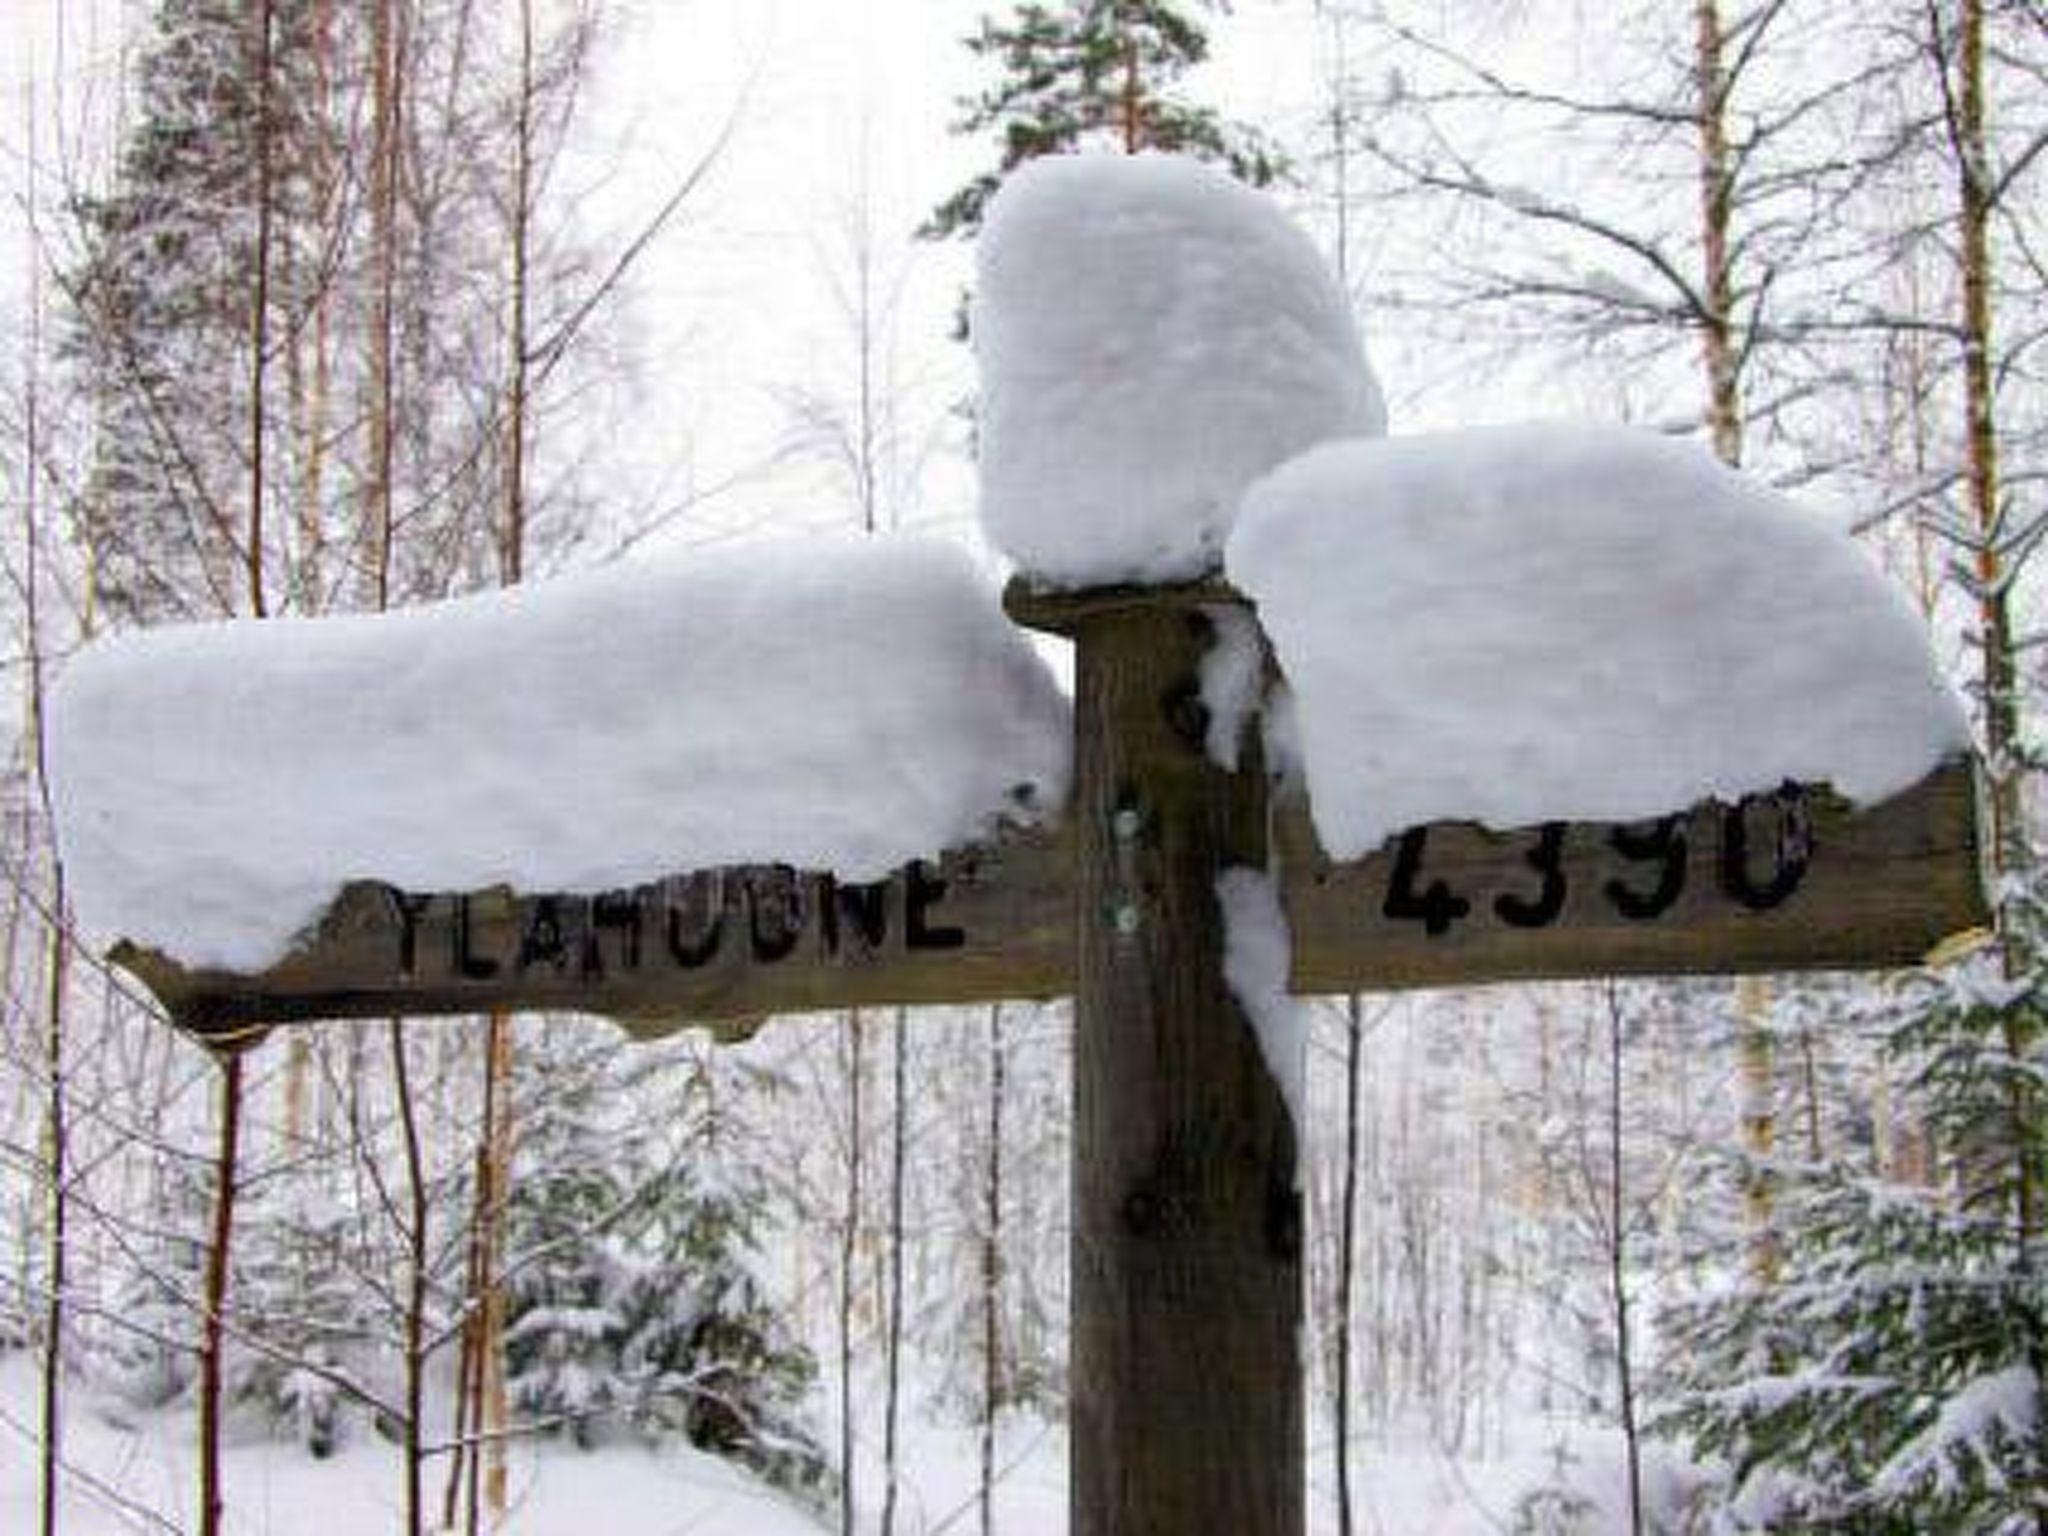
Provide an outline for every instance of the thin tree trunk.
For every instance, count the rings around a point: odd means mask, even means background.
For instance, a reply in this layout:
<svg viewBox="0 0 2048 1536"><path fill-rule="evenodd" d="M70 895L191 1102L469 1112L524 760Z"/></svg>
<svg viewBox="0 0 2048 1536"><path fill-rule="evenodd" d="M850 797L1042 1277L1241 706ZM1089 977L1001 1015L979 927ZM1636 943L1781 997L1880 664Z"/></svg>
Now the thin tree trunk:
<svg viewBox="0 0 2048 1536"><path fill-rule="evenodd" d="M2005 568L2000 549L2003 520L2000 506L1999 451L1992 365L1991 261L1988 236L1994 201L1990 187L1983 84L1983 9L1981 0L1958 0L1958 28L1950 127L1958 180L1958 224L1962 286L1962 355L1966 421L1965 484L1969 519L1974 535L1987 753L1993 778L1993 852L2001 871L2021 863L2023 833L2018 801L2018 773L2010 758L2016 742L2019 706Z"/></svg>
<svg viewBox="0 0 2048 1536"><path fill-rule="evenodd" d="M1820 1077L1818 1061L1818 1046L1810 1025L1802 1029L1800 1038L1801 1066L1805 1104L1808 1160L1817 1165L1822 1161L1824 1149L1820 1097Z"/></svg>
<svg viewBox="0 0 2048 1536"><path fill-rule="evenodd" d="M395 1093L404 1150L409 1205L407 1239L408 1281L406 1299L404 1350L405 1411L403 1453L405 1468L405 1529L409 1536L420 1536L425 1529L422 1452L424 1404L424 1316L426 1303L428 1200L418 1124L408 1068L408 1056L401 1022L394 1018L389 1027Z"/></svg>
<svg viewBox="0 0 2048 1536"><path fill-rule="evenodd" d="M65 1007L69 952L64 867L55 843L53 803L47 770L43 652L40 618L41 462L41 266L35 77L32 63L26 71L24 98L28 141L26 210L29 236L28 331L24 370L23 595L26 658L28 666L28 735L50 864L50 923L46 955L44 1033L47 1077L43 1133L43 1164L47 1177L47 1266L41 1361L39 1530L42 1536L56 1536L61 1462L63 1349L69 1260L68 1201L69 1160L65 1057ZM15 923L10 920L8 975L11 979ZM33 1235L24 1233L24 1254L29 1251Z"/></svg>
<svg viewBox="0 0 2048 1536"><path fill-rule="evenodd" d="M1347 1000L1346 1090L1344 1132L1344 1161L1340 1220L1334 1451L1340 1536L1351 1536L1355 1529L1349 1455L1351 1443L1352 1396L1351 1387L1353 1336L1352 1320L1359 1183L1359 1151L1363 1057L1363 1026L1361 1000L1355 992Z"/></svg>
<svg viewBox="0 0 2048 1536"><path fill-rule="evenodd" d="M1749 1271L1753 1282L1764 1287L1776 1284L1780 1266L1780 1249L1775 1229L1772 1163L1776 1152L1776 1133L1774 1051L1768 1023L1770 994L1763 978L1746 976L1737 980L1735 990L1741 1129L1744 1159L1743 1190Z"/></svg>
<svg viewBox="0 0 2048 1536"><path fill-rule="evenodd" d="M372 139L369 198L371 225L372 289L368 361L371 402L365 520L369 546L371 607L380 611L389 605L393 546L393 496L395 419L394 345L397 177L400 106L394 7L400 0L373 0L370 27L372 59Z"/></svg>
<svg viewBox="0 0 2048 1536"><path fill-rule="evenodd" d="M283 1104L280 1141L287 1157L297 1157L304 1149L307 1135L306 1124L312 1061L310 1032L296 1029L289 1034L285 1046L285 1060L282 1093Z"/></svg>
<svg viewBox="0 0 2048 1536"><path fill-rule="evenodd" d="M202 1336L199 1365L200 1536L221 1536L225 1507L220 1458L223 1399L224 1323L237 1188L242 1090L242 1050L231 1046L220 1061L219 1130L214 1165L214 1206L203 1288Z"/></svg>
<svg viewBox="0 0 2048 1536"><path fill-rule="evenodd" d="M69 1134L66 1108L65 1009L70 952L64 870L53 844L51 852L51 918L46 966L45 1019L48 1080L45 1114L45 1161L49 1176L47 1292L45 1301L41 1392L41 1487L40 1528L43 1536L54 1536L57 1526L57 1499L62 1437L62 1382L66 1292L69 1266ZM39 703L36 747L40 763L42 750Z"/></svg>
<svg viewBox="0 0 2048 1536"><path fill-rule="evenodd" d="M2018 874L2031 863L2022 793L2020 694L2009 602L2010 572L2001 553L2006 531L2001 496L1995 386L1993 371L1991 222L1996 206L1989 152L1984 88L1985 20L1983 0L1957 0L1953 89L1948 64L1943 67L1948 127L1958 180L1958 233L1962 283L1962 327L1968 517L1974 539L1986 755L1991 781L1993 871L2000 877ZM2034 1282L2041 1233L2044 1170L2042 1092L2035 1080L2016 1069L2008 1079L2015 1270ZM2004 1046L2014 1066L2032 1061L2041 1033L2024 1009L2002 1010ZM2001 877L2001 909L1997 915L2005 975L2015 980L2034 963L2008 908ZM2037 1383L2048 1378L2048 1351L2038 1324L2028 1335L2029 1363ZM1930 40L1939 63L1944 55L1940 14L1928 0ZM2048 1447L2048 1426L2036 1425L2036 1450ZM2035 1530L2048 1532L2048 1516L2036 1515Z"/></svg>
<svg viewBox="0 0 2048 1536"><path fill-rule="evenodd" d="M1328 0L1317 0L1315 10L1325 20L1334 78L1331 89L1329 119L1334 221L1332 263L1340 292L1349 299L1351 292L1351 214L1349 192L1349 169L1352 152L1352 113L1348 39L1349 16L1344 4L1330 4Z"/></svg>
<svg viewBox="0 0 2048 1536"><path fill-rule="evenodd" d="M322 129L316 128L302 148L308 182L307 200L322 236L312 268L310 294L294 281L295 322L289 326L286 351L288 408L297 448L295 487L295 546L287 575L287 589L300 612L318 612L325 606L324 513L326 445L331 398L330 330L333 281L328 269L331 245L340 240L333 228L334 163ZM314 1043L311 1031L288 1031L283 1072L281 1141L287 1157L298 1158L305 1150ZM312 11L313 98L306 111L317 125L328 122L332 99L333 61L332 0L315 0ZM287 269L303 279L302 262ZM311 352L311 378L307 379L307 350Z"/></svg>
<svg viewBox="0 0 2048 1536"><path fill-rule="evenodd" d="M513 1143L513 1047L508 1016L493 1012L486 1032L486 1102L493 1108L485 1123L483 1167L490 1196L477 1207L481 1217L480 1320L475 1377L477 1400L474 1421L482 1438L477 1453L482 1506L495 1530L503 1524L510 1502L504 1443L509 1422L505 1362L506 1303L501 1278ZM520 0L518 11L520 61L515 110L510 240L509 375L499 548L501 585L513 586L522 580L527 517L528 329L534 70L534 26L531 0ZM472 1536L480 1519L475 1481L469 1510Z"/></svg>
<svg viewBox="0 0 2048 1536"><path fill-rule="evenodd" d="M487 1031L487 1097L494 1110L486 1124L484 1165L488 1174L488 1200L480 1207L483 1220L480 1279L479 1346L475 1372L477 1403L472 1416L480 1438L469 1513L470 1536L476 1536L480 1515L487 1515L494 1531L502 1525L509 1505L505 1444L509 1417L504 1366L505 1302L502 1280L504 1228L513 1140L513 1107L511 1101L512 1047L508 1017L493 1013Z"/></svg>
<svg viewBox="0 0 2048 1536"><path fill-rule="evenodd" d="M984 1226L981 1256L983 1407L979 1453L978 1505L981 1536L994 1536L993 1495L996 1432L1002 1396L1001 1321L1003 1160L1002 1151L1005 1069L1002 1004L989 1007L989 1041L988 1153L984 1189Z"/></svg>
<svg viewBox="0 0 2048 1536"><path fill-rule="evenodd" d="M1708 416L1715 453L1726 463L1736 465L1742 458L1743 428L1739 378L1739 355L1734 341L1731 239L1733 169L1726 129L1727 79L1722 50L1724 37L1717 0L1695 0L1695 77L1697 120L1700 143L1700 194L1704 313L1701 317L1703 356L1708 385Z"/></svg>
<svg viewBox="0 0 2048 1536"><path fill-rule="evenodd" d="M1143 146L1144 138L1138 44L1135 37L1127 35L1124 40L1123 59L1123 78L1120 100L1124 154L1135 156Z"/></svg>
<svg viewBox="0 0 2048 1536"><path fill-rule="evenodd" d="M273 42L274 20L272 0L258 0L255 17L256 152L254 157L256 236L252 257L247 455L249 467L245 569L250 614L262 618L267 612L264 565L266 440L268 435L266 400L269 353L269 322L273 229Z"/></svg>
<svg viewBox="0 0 2048 1536"><path fill-rule="evenodd" d="M1718 0L1695 0L1695 109L1699 141L1702 359L1707 395L1707 416L1714 454L1731 467L1740 465L1743 452L1743 412L1733 312L1732 227L1734 173L1727 133L1728 80L1723 52L1725 36ZM1759 978L1744 978L1737 988L1738 1055L1742 1097L1742 1132L1747 1174L1744 1193L1751 1273L1761 1284L1774 1282L1779 1265L1773 1230L1773 1196L1766 1169L1775 1144L1775 1054L1768 1028L1769 990Z"/></svg>
<svg viewBox="0 0 2048 1536"><path fill-rule="evenodd" d="M854 1348L853 1331L861 1204L862 1140L865 1133L863 1109L863 1036L861 1015L858 1009L847 1012L846 1021L849 1073L848 1174L840 1263L838 1310L839 1372L841 1436L841 1536L854 1536L856 1517L856 1486L853 1365Z"/></svg>
<svg viewBox="0 0 2048 1536"><path fill-rule="evenodd" d="M1622 1013L1616 989L1611 981L1606 988L1609 1029L1609 1075L1607 1099L1608 1204L1607 1208L1609 1280L1616 1335L1616 1362L1619 1411L1626 1454L1629 1527L1634 1536L1641 1536L1644 1529L1639 1436L1636 1411L1631 1338L1630 1302L1626 1279L1626 1209L1624 1188L1623 1136Z"/></svg>
<svg viewBox="0 0 2048 1536"><path fill-rule="evenodd" d="M904 1216L907 1138L906 1010L898 1008L892 1024L892 1109L889 1222L890 1257L887 1320L884 1453L885 1490L880 1525L881 1536L893 1536L899 1491L899 1445L902 1335L903 1327Z"/></svg>
<svg viewBox="0 0 2048 1536"><path fill-rule="evenodd" d="M331 343L333 280L328 270L333 248L339 244L333 155L321 129L316 129L303 149L308 183L307 200L322 236L311 269L311 292L293 294L302 306L290 331L288 349L291 412L298 446L296 486L296 548L289 582L301 612L320 612L326 605L325 471L332 384ZM332 0L315 0L312 10L313 98L306 109L317 125L329 121L334 79ZM287 1101L293 1097L289 1084L297 1077L301 1102L304 1079L310 1069L310 1051L302 1046L307 1034L298 1030L291 1035L292 1052L287 1061ZM305 355L310 348L310 379Z"/></svg>
<svg viewBox="0 0 2048 1536"><path fill-rule="evenodd" d="M482 1346L481 1298L483 1294L485 1210L490 1197L487 1149L493 1110L490 1079L486 1073L484 1108L474 1160L472 1206L469 1219L464 1294L468 1306L461 1331L455 1394L455 1416L450 1437L453 1447L444 1491L442 1525L452 1531L462 1509L463 1489L473 1486L475 1475L471 1441L476 1424L476 1409L479 1399L478 1377Z"/></svg>
<svg viewBox="0 0 2048 1536"><path fill-rule="evenodd" d="M509 586L522 580L526 514L525 465L529 402L529 280L532 171L533 16L531 0L520 0L520 73L515 111L511 229L511 288L506 461L504 471L504 517L501 533L501 581Z"/></svg>
<svg viewBox="0 0 2048 1536"><path fill-rule="evenodd" d="M243 1055L247 1042L233 1041L221 1058L219 1130L214 1169L214 1208L203 1286L204 1309L199 1367L200 1536L219 1536L224 1519L225 1501L220 1462L224 1382L225 1312L230 1271L239 1167ZM266 614L264 559L264 498L270 245L273 195L270 140L273 10L271 0L256 0L254 66L258 107L255 203L257 238L253 256L248 423L247 544L244 555L250 613L259 619Z"/></svg>

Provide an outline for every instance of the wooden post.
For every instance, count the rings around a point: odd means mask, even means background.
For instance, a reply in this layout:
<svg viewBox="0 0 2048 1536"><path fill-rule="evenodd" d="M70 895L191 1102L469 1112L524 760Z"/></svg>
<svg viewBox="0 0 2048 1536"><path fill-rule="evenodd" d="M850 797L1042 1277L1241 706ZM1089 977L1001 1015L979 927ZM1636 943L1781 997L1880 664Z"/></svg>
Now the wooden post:
<svg viewBox="0 0 2048 1536"><path fill-rule="evenodd" d="M1012 587L1009 609L1020 621L1076 640L1076 977L1070 1377L1071 1529L1075 1536L1182 1536L1191 1531L1229 1531L1235 1536L1298 1536L1303 1527L1302 1269L1296 1134L1252 1027L1226 986L1218 874L1234 865L1266 868L1265 772L1254 748L1232 775L1209 758L1197 672L1215 631L1203 605L1229 598L1204 588L1039 595Z"/></svg>

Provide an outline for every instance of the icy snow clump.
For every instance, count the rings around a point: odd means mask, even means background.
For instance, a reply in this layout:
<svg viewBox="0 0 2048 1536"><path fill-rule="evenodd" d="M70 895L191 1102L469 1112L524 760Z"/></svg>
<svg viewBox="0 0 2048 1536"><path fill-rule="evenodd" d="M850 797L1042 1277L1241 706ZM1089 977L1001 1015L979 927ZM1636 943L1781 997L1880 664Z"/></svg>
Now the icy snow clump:
<svg viewBox="0 0 2048 1536"><path fill-rule="evenodd" d="M1034 581L1049 587L1172 582L1215 569L1245 486L1292 454L1329 437L1383 433L1386 413L1346 302L1309 240L1267 197L1211 167L1175 157L1092 155L1042 158L1017 170L993 201L981 239L973 334L980 367L981 515L990 539Z"/></svg>
<svg viewBox="0 0 2048 1536"><path fill-rule="evenodd" d="M275 960L348 880L377 879L415 890L600 891L721 864L780 862L864 880L984 833L997 818L1051 814L1064 797L1071 731L1067 701L963 553L935 542L844 538L689 554L378 616L233 621L124 635L89 648L66 669L52 702L51 737L60 839L81 924L101 944L122 937L192 964L254 969Z"/></svg>
<svg viewBox="0 0 2048 1536"><path fill-rule="evenodd" d="M1255 1030L1263 1059L1285 1102L1298 1134L1306 1135L1306 1083L1309 1016L1306 1003L1290 994L1291 938L1275 880L1265 872L1235 865L1218 874L1216 888L1225 923L1225 981Z"/></svg>
<svg viewBox="0 0 2048 1536"><path fill-rule="evenodd" d="M1907 788L1970 741L1962 705L1935 669L1924 623L1854 541L1691 445L1629 429L1533 425L1320 446L1287 463L1252 489L1227 551L1228 578L1254 600L1294 694L1313 816L1325 848L1338 859L1363 855L1403 828L1445 818L1507 827L1554 819L1635 820L1796 782L1827 782L1854 801L1873 802Z"/></svg>

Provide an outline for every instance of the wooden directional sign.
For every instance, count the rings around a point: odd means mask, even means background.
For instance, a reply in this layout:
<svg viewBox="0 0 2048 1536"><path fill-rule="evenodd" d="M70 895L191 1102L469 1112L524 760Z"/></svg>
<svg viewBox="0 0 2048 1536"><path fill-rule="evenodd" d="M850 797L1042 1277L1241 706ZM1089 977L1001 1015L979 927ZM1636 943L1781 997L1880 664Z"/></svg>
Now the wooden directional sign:
<svg viewBox="0 0 2048 1536"><path fill-rule="evenodd" d="M1292 942L1291 988L1304 994L1524 979L1908 964L1987 920L1977 859L1974 766L1959 759L1884 804L1854 809L1822 786L1795 786L1632 824L1551 823L1500 833L1462 824L1413 828L1364 860L1332 862L1318 846L1304 805L1270 797L1253 732L1234 771L1211 757L1200 683L1219 603L1243 601L1212 586L1039 595L1012 585L1012 616L1076 640L1075 783L1064 826L1008 833L862 885L781 867L703 870L604 893L422 892L351 885L291 954L257 976L191 969L129 945L115 952L191 1031L239 1046L272 1024L316 1018L554 1008L611 1015L638 1034L699 1022L734 1037L771 1012L1073 995L1071 1526L1076 1536L1166 1536L1196 1529L1297 1536L1303 1525L1302 1239L1298 1126L1228 977L1219 875L1232 865L1275 870Z"/></svg>
<svg viewBox="0 0 2048 1536"><path fill-rule="evenodd" d="M162 954L125 945L113 957L154 990L177 1024L204 1035L324 1018L471 1013L490 1010L563 1010L608 1015L636 1035L653 1036L687 1025L706 1025L729 1037L743 1036L768 1014L847 1007L1046 997L1071 988L1070 849L1044 833L1007 833L989 843L903 868L884 880L858 884L779 866L714 869L596 894L516 894L503 888L464 893L414 893L371 882L348 886L312 932L286 957L258 975L186 969Z"/></svg>
<svg viewBox="0 0 2048 1536"><path fill-rule="evenodd" d="M259 975L187 970L162 955L127 947L115 957L152 987L178 1024L202 1034L319 1018L548 1009L607 1014L638 1035L699 1023L735 1036L768 1014L849 1007L1054 997L1074 990L1073 848L1065 831L1015 831L864 885L776 866L706 871L592 896L407 892L374 883L349 886L299 949ZM1958 760L1883 805L1854 809L1824 789L1791 788L1637 824L1556 823L1504 833L1456 823L1414 829L1366 859L1335 863L1320 851L1304 806L1282 803L1272 836L1294 948L1294 991L1328 993L1550 978L1906 965L1986 919L1976 850L1973 771Z"/></svg>
<svg viewBox="0 0 2048 1536"><path fill-rule="evenodd" d="M1293 990L1320 993L1610 975L1664 975L1915 965L1937 946L1988 921L1977 847L1974 771L1959 759L1882 804L1856 809L1824 788L1794 786L1640 823L1552 823L1502 834L1463 824L1414 829L1366 860L1333 865L1315 846L1305 817L1282 815L1275 834L1294 949Z"/></svg>

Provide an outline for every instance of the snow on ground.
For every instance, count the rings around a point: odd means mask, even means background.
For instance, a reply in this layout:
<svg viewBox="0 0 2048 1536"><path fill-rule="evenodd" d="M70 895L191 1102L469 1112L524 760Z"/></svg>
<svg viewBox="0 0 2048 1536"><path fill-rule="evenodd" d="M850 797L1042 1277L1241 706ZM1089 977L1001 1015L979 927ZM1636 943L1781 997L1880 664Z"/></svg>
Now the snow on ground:
<svg viewBox="0 0 2048 1536"><path fill-rule="evenodd" d="M685 1445L617 1444L589 1453L560 1442L519 1441L508 1458L512 1519L505 1536L613 1536L816 1536L823 1522L743 1471ZM197 1449L190 1407L142 1414L110 1412L73 1387L62 1446L69 1467L60 1528L69 1536L126 1536L191 1530L197 1518ZM396 1446L365 1432L352 1437L329 1459L317 1461L296 1445L243 1435L231 1438L222 1451L227 1536L344 1536L403 1530L402 1464ZM0 1358L0 1531L35 1530L38 1505L38 1455L30 1429L37 1421L33 1360L20 1354ZM446 1472L445 1462L428 1463L427 1488L436 1517Z"/></svg>
<svg viewBox="0 0 2048 1536"><path fill-rule="evenodd" d="M838 1528L836 1512L808 1511L740 1468L672 1440L653 1447L627 1439L586 1451L560 1440L514 1440L509 1458L511 1518L502 1536L810 1536ZM191 1405L146 1412L118 1407L73 1385L69 1390L62 1454L69 1467L60 1528L69 1536L121 1536L189 1530L195 1524L198 1478ZM396 1446L360 1427L331 1458L316 1461L296 1445L231 1432L223 1453L228 1536L349 1536L402 1529L402 1464ZM979 1429L931 1421L910 1412L904 1420L897 1528L904 1536L978 1529ZM993 1506L999 1532L1052 1536L1066 1526L1066 1461L1064 1428L1027 1415L1005 1415L997 1428ZM33 1429L38 1420L36 1363L29 1355L0 1355L0 1532L32 1531L38 1510L39 1460ZM875 1530L883 1494L879 1393L864 1383L864 1427L859 1478L860 1529ZM426 1488L437 1513L446 1472L445 1463L430 1460ZM921 1401L914 1384L906 1401Z"/></svg>
<svg viewBox="0 0 2048 1536"><path fill-rule="evenodd" d="M1519 1502L1545 1490L1551 1510L1578 1509L1579 1523L1543 1529L1625 1530L1625 1470L1619 1433L1578 1421L1530 1418L1519 1444L1486 1456L1447 1456L1420 1433L1355 1444L1351 1476L1359 1531L1377 1536L1492 1536L1514 1527ZM510 1459L512 1513L508 1536L813 1536L838 1528L836 1516L810 1513L735 1467L680 1444L612 1443L588 1452L557 1441L516 1441ZM115 1412L73 1385L62 1450L71 1471L60 1513L65 1536L167 1536L195 1525L197 1466L190 1405L145 1413ZM367 1432L353 1435L333 1457L317 1462L294 1445L237 1435L223 1452L228 1536L351 1536L401 1527L401 1466L395 1446ZM911 1413L905 1416L897 1530L907 1536L978 1531L979 1430ZM996 1449L995 1529L1004 1536L1057 1536L1068 1528L1066 1435L1058 1424L1015 1413L1001 1420ZM0 1357L0 1531L32 1530L37 1512L36 1380L34 1359L19 1353ZM1698 1474L1653 1444L1647 1452L1645 1487L1651 1529L1673 1529ZM1308 1529L1317 1536L1337 1531L1329 1427L1311 1422ZM879 1399L870 1395L860 1474L860 1530L876 1530L882 1496ZM430 1463L428 1493L437 1501L446 1469Z"/></svg>
<svg viewBox="0 0 2048 1536"><path fill-rule="evenodd" d="M1017 169L992 202L980 244L973 331L980 371L981 519L993 542L1037 582L1056 587L1182 580L1213 570L1245 485L1290 455L1328 437L1383 432L1386 413L1344 296L1311 243L1266 197L1214 168L1170 156L1047 157Z"/></svg>
<svg viewBox="0 0 2048 1536"><path fill-rule="evenodd" d="M1453 1457L1428 1445L1426 1436L1390 1438L1390 1443L1355 1447L1351 1476L1359 1531L1367 1536L1501 1536L1505 1532L1629 1532L1625 1444L1618 1430L1574 1420L1530 1421L1523 1443L1492 1455ZM1657 1533L1688 1529L1687 1506L1704 1481L1699 1471L1653 1441L1643 1447L1643 1529ZM1338 1527L1328 1511L1334 1496L1332 1468L1322 1463L1311 1465L1309 1529L1319 1536Z"/></svg>
<svg viewBox="0 0 2048 1536"><path fill-rule="evenodd" d="M1045 815L1062 801L1070 751L1069 709L1054 680L961 553L939 542L847 538L748 546L632 564L380 616L232 621L123 635L89 648L62 675L50 714L60 839L81 924L96 941L128 938L192 963L254 968L276 957L346 880L369 877L416 889L602 890L723 863L782 862L866 879L979 834L997 817Z"/></svg>
<svg viewBox="0 0 2048 1536"><path fill-rule="evenodd" d="M1922 621L1857 544L1773 491L1731 472L1697 447L1629 429L1539 425L1323 445L1289 462L1252 489L1226 552L1229 580L1254 599L1295 698L1311 803L1324 846L1339 859L1364 854L1404 827L1444 818L1511 826L1553 819L1633 820L1797 781L1830 783L1853 800L1872 802L1906 788L1970 742L1964 711L1935 668Z"/></svg>

